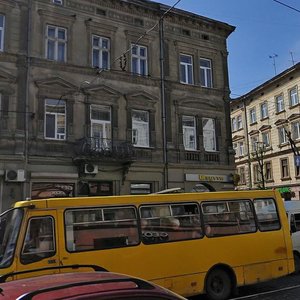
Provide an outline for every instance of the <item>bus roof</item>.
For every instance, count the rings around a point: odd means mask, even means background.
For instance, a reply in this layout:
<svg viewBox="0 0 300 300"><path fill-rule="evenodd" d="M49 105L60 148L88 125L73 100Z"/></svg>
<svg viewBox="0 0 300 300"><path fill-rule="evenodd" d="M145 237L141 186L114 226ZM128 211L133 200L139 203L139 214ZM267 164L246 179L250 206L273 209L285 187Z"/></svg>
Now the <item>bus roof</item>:
<svg viewBox="0 0 300 300"><path fill-rule="evenodd" d="M169 202L171 198L175 202L184 200L186 201L205 200L203 201L229 199L244 199L264 197L280 197L280 192L273 190L248 190L246 191L235 191L213 192L191 193L160 194L134 195L109 196L89 197L79 197L57 198L40 199L34 200L20 201L15 203L14 207L28 207L28 205L33 205L37 208L42 209L51 208L74 207L87 207L101 204L104 205L120 205L146 203L155 203L162 202L160 203Z"/></svg>

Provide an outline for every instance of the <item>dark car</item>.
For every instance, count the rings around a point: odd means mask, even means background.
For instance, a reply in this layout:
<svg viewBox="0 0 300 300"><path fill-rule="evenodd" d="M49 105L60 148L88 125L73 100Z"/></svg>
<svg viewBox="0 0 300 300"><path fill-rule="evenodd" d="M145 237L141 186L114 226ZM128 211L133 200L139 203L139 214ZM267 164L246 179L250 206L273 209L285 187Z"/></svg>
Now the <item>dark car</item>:
<svg viewBox="0 0 300 300"><path fill-rule="evenodd" d="M46 300L65 299L80 300L111 299L120 300L124 299L131 300L161 300L165 299L174 300L179 300L184 298L172 292L147 281L140 279L120 274L108 272L73 272L69 273L65 273L46 275L16 280L0 283L0 300L14 299L23 300L29 299L38 300Z"/></svg>

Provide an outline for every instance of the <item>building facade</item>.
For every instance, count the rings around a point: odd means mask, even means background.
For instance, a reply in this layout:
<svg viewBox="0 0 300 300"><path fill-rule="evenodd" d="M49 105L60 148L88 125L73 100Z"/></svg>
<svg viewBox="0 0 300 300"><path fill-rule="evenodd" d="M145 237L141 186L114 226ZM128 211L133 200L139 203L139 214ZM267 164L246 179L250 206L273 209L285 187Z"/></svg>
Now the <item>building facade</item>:
<svg viewBox="0 0 300 300"><path fill-rule="evenodd" d="M230 110L226 40L235 27L187 12L150 1L132 0L0 0L0 91L1 97L0 142L0 180L1 210L5 209L18 199L86 195L117 195L155 192L165 188L180 187L188 191L203 183L218 189L232 188L232 177L234 166L230 127Z"/></svg>
<svg viewBox="0 0 300 300"><path fill-rule="evenodd" d="M238 99L232 100L231 105L231 119L233 146L235 151L236 172L239 174L239 189L257 188L278 188L286 199L299 199L300 195L300 155L298 149L300 141L300 107L298 90L300 85L300 64L296 64Z"/></svg>

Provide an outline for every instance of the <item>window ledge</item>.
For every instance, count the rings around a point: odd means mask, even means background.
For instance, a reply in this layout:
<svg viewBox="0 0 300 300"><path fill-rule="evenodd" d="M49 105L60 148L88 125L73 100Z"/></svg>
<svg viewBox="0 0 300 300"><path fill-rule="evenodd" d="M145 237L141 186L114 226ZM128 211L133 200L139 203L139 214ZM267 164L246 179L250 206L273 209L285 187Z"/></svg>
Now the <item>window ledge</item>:
<svg viewBox="0 0 300 300"><path fill-rule="evenodd" d="M260 119L260 121L263 121L269 119L269 116L267 116L265 117Z"/></svg>
<svg viewBox="0 0 300 300"><path fill-rule="evenodd" d="M277 115L281 114L282 113L287 111L284 109L283 110L275 113Z"/></svg>
<svg viewBox="0 0 300 300"><path fill-rule="evenodd" d="M281 178L281 181L286 181L291 180L291 177L285 177Z"/></svg>
<svg viewBox="0 0 300 300"><path fill-rule="evenodd" d="M250 123L250 126L257 125L257 121L256 121L252 123Z"/></svg>

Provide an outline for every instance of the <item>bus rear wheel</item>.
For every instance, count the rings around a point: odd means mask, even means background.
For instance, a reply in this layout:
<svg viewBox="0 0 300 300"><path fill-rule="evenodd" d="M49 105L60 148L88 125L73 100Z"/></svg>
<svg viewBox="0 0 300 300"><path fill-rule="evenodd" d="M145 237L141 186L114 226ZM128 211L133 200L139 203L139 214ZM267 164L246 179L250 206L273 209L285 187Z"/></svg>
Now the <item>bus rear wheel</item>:
<svg viewBox="0 0 300 300"><path fill-rule="evenodd" d="M231 294L232 288L232 282L228 272L222 269L213 269L208 275L206 281L206 293L209 299L212 300L223 300L228 299Z"/></svg>

